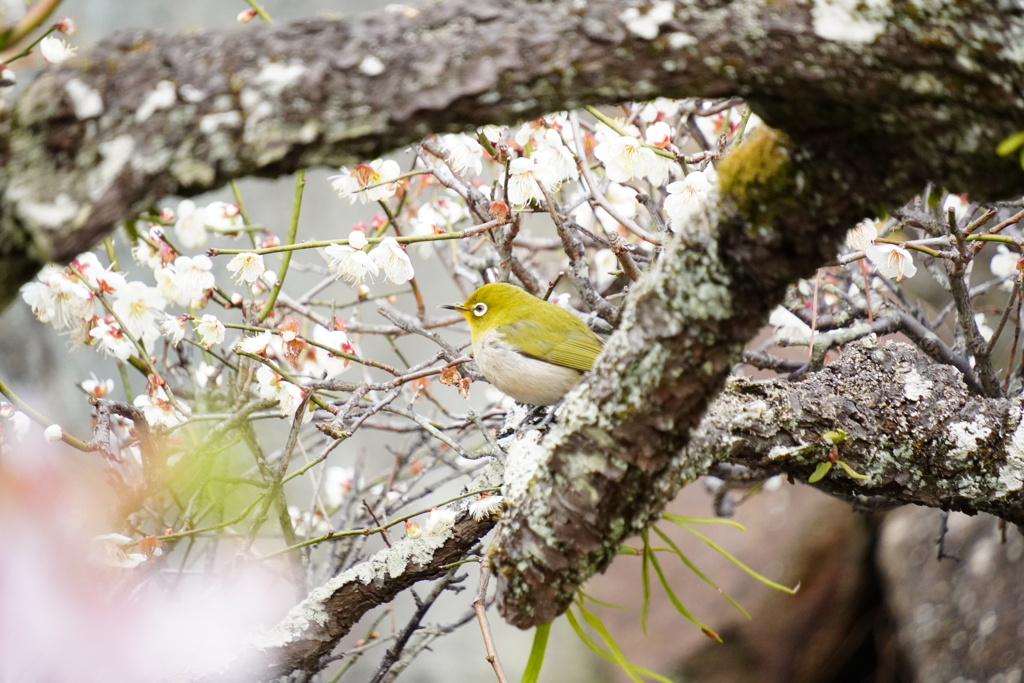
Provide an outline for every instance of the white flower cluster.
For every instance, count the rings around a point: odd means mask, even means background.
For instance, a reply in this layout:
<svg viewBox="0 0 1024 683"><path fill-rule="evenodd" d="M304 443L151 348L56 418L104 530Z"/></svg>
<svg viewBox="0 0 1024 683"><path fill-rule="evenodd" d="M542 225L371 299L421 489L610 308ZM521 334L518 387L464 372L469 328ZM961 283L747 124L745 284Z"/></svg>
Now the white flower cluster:
<svg viewBox="0 0 1024 683"><path fill-rule="evenodd" d="M365 233L357 230L350 233L347 244L332 244L324 249L332 271L336 276L354 284L376 276L382 272L387 280L393 284L400 285L412 279L415 274L410 257L394 237L389 236L384 238L369 252L364 251L368 243Z"/></svg>

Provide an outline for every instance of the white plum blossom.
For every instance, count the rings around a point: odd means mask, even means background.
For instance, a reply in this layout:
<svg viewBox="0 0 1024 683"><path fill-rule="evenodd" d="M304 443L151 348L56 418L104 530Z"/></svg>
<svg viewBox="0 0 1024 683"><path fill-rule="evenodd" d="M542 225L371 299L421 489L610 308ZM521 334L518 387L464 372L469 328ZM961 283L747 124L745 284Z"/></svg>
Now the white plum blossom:
<svg viewBox="0 0 1024 683"><path fill-rule="evenodd" d="M562 130L569 130L568 119L565 111L549 116L528 121L519 127L513 136L513 141L518 148L525 150L528 145L536 146L541 143L550 128L556 133ZM492 142L497 142L489 137Z"/></svg>
<svg viewBox="0 0 1024 683"><path fill-rule="evenodd" d="M663 119L674 117L678 114L680 107L680 101L664 98L658 98L653 101L648 103L643 106L638 114L637 118L641 121L647 124L654 123Z"/></svg>
<svg viewBox="0 0 1024 683"><path fill-rule="evenodd" d="M478 129L478 132L483 135L485 139L493 145L496 145L503 137L505 133L506 127L489 124Z"/></svg>
<svg viewBox="0 0 1024 683"><path fill-rule="evenodd" d="M44 267L37 276L39 281L28 283L21 288L22 299L31 307L33 313L41 322L50 323L58 330L70 328L81 332L84 328L83 322L92 320L94 313L94 295L76 276L73 280L64 269L51 264Z"/></svg>
<svg viewBox="0 0 1024 683"><path fill-rule="evenodd" d="M112 293L118 291L126 282L125 277L120 272L104 267L100 262L98 257L92 251L81 254L70 264L84 280L90 289L105 293Z"/></svg>
<svg viewBox="0 0 1024 683"><path fill-rule="evenodd" d="M204 210L205 226L221 233L235 233L244 228L244 222L237 205L220 201L215 201L207 205Z"/></svg>
<svg viewBox="0 0 1024 683"><path fill-rule="evenodd" d="M557 130L548 128L538 142L538 147L531 157L538 165L550 167L557 182L576 179L580 174L576 162L576 158L564 143Z"/></svg>
<svg viewBox="0 0 1024 683"><path fill-rule="evenodd" d="M809 343L812 333L810 326L789 310L781 306L777 306L770 315L769 322L775 329L776 340L783 343L792 344L804 344Z"/></svg>
<svg viewBox="0 0 1024 683"><path fill-rule="evenodd" d="M484 149L477 140L467 134L449 134L440 136L439 140L444 148L446 160L454 171L459 174L464 174L471 169L479 176L482 172L482 165Z"/></svg>
<svg viewBox="0 0 1024 683"><path fill-rule="evenodd" d="M154 270L154 275L156 282L156 287L159 292L166 300L184 305L187 305L193 300L183 296L177 275L177 271L173 264L162 266Z"/></svg>
<svg viewBox="0 0 1024 683"><path fill-rule="evenodd" d="M327 505L331 508L335 508L341 505L355 484L355 470L350 467L332 466L325 469L323 489Z"/></svg>
<svg viewBox="0 0 1024 683"><path fill-rule="evenodd" d="M114 389L114 381L111 379L99 380L95 374L92 372L90 378L82 381L80 385L83 390L91 396L99 398L107 395Z"/></svg>
<svg viewBox="0 0 1024 683"><path fill-rule="evenodd" d="M212 365L204 362L200 362L196 365L195 372L195 377L197 385L202 389L211 384L211 378L213 381L212 386L223 386L223 381L224 377L222 372L223 366L217 365Z"/></svg>
<svg viewBox="0 0 1024 683"><path fill-rule="evenodd" d="M880 223L877 219L867 218L858 223L855 227L848 231L846 238L846 246L848 250L858 252L863 251L872 244L879 234L878 228Z"/></svg>
<svg viewBox="0 0 1024 683"><path fill-rule="evenodd" d="M155 270L163 265L162 258L159 245L162 244L162 232L157 228L153 228L150 232L148 241L140 236L132 248L132 256L136 263L147 266L151 269Z"/></svg>
<svg viewBox="0 0 1024 683"><path fill-rule="evenodd" d="M455 512L449 509L441 509L435 507L429 512L424 525L424 530L427 535L438 535L444 533L450 529L454 524L456 516Z"/></svg>
<svg viewBox="0 0 1024 683"><path fill-rule="evenodd" d="M358 200L361 204L390 198L396 193L399 183L395 180L402 174L399 164L393 160L376 159L368 164L359 164L351 169L341 168L341 174L329 178L331 186L340 197L354 203Z"/></svg>
<svg viewBox="0 0 1024 683"><path fill-rule="evenodd" d="M310 367L303 367L306 372L326 379L330 379L338 376L350 366L352 361L346 358L332 354L323 349L314 347L316 352L311 355ZM343 330L329 330L320 324L313 327L312 340L328 348L354 355L354 348L349 338Z"/></svg>
<svg viewBox="0 0 1024 683"><path fill-rule="evenodd" d="M378 266L363 249L368 243L364 232L357 230L351 232L348 239L349 245L337 244L330 245L323 250L329 259L329 267L336 277L343 278L351 284L361 282L367 277L375 277L380 271Z"/></svg>
<svg viewBox="0 0 1024 683"><path fill-rule="evenodd" d="M643 177L656 168L658 158L653 150L647 147L638 139L639 131L631 125L628 130L636 135L623 135L602 124L598 124L599 137L603 139L594 149L594 156L603 163L606 176L611 180L618 183L624 183L636 177Z"/></svg>
<svg viewBox="0 0 1024 683"><path fill-rule="evenodd" d="M669 150L672 146L672 141L674 138L674 131L665 121L658 121L649 125L645 132L645 141L649 144L660 149Z"/></svg>
<svg viewBox="0 0 1024 683"><path fill-rule="evenodd" d="M384 274L387 280L396 285L400 285L412 279L415 274L410 258L394 237L387 236L368 255Z"/></svg>
<svg viewBox="0 0 1024 683"><path fill-rule="evenodd" d="M181 403L178 408L172 403L163 387L158 387L153 396L142 394L134 398L133 405L141 410L147 422L152 426L159 426L171 428L183 423L188 418Z"/></svg>
<svg viewBox="0 0 1024 683"><path fill-rule="evenodd" d="M13 90L17 81L16 73L12 69L6 68L0 68L0 94L5 94Z"/></svg>
<svg viewBox="0 0 1024 683"><path fill-rule="evenodd" d="M245 282L251 285L259 279L266 270L262 255L251 252L244 252L234 256L226 266L229 272L233 273L235 278L236 282Z"/></svg>
<svg viewBox="0 0 1024 683"><path fill-rule="evenodd" d="M200 337L200 343L207 349L224 341L226 333L225 327L221 321L211 314L206 314L195 324L195 328Z"/></svg>
<svg viewBox="0 0 1024 683"><path fill-rule="evenodd" d="M660 187L681 173L682 168L678 162L673 159L650 150L654 156L648 161L648 169L645 176L653 185ZM664 121L659 121L648 127L645 134L645 140L647 144L669 152L674 152L672 141L674 137L674 131Z"/></svg>
<svg viewBox="0 0 1024 683"><path fill-rule="evenodd" d="M38 45L41 54L44 60L50 64L58 65L75 55L76 48L71 47L69 44L53 35L42 38Z"/></svg>
<svg viewBox="0 0 1024 683"><path fill-rule="evenodd" d="M423 204L409 221L409 234L413 236L432 235L447 232L458 222L468 217L468 209L461 203L445 197L440 197L434 201ZM417 243L411 247L420 258L428 258L435 251L435 243L427 241Z"/></svg>
<svg viewBox="0 0 1024 683"><path fill-rule="evenodd" d="M157 316L162 312L166 305L166 300L157 289L136 281L126 283L115 295L115 299L112 308L128 334L149 344L159 336L160 332L156 324Z"/></svg>
<svg viewBox="0 0 1024 683"><path fill-rule="evenodd" d="M282 417L293 418L304 397L302 389L293 383L286 381L269 367L261 364L256 373L256 388L258 395L262 398L278 401L279 413ZM313 415L310 411L304 410L302 422L308 421Z"/></svg>
<svg viewBox="0 0 1024 683"><path fill-rule="evenodd" d="M26 413L19 411L13 411L7 418L15 437L20 440L27 434L31 424L31 420Z"/></svg>
<svg viewBox="0 0 1024 683"><path fill-rule="evenodd" d="M98 321L89 331L89 335L95 342L104 354L113 356L122 361L128 360L136 350L134 345L129 338L125 336L119 325L113 321Z"/></svg>
<svg viewBox="0 0 1024 683"><path fill-rule="evenodd" d="M238 350L257 355L265 355L268 348L274 343L275 335L267 330L256 335L244 337L238 343L236 347Z"/></svg>
<svg viewBox="0 0 1024 683"><path fill-rule="evenodd" d="M700 213L704 212L714 192L714 187L705 174L699 171L695 171L688 174L683 180L674 182L667 186L668 195L665 200L664 207L669 220L670 226L673 230L681 230Z"/></svg>
<svg viewBox="0 0 1024 683"><path fill-rule="evenodd" d="M287 508L292 524L297 535L309 538L325 535L331 531L331 527L329 522L319 510L307 511L300 510L297 506L289 505Z"/></svg>
<svg viewBox="0 0 1024 683"><path fill-rule="evenodd" d="M93 537L93 546L89 553L89 558L93 563L105 566L129 569L136 568L146 560L145 554L139 553L128 553L123 548L133 541L126 536L116 533L112 533Z"/></svg>
<svg viewBox="0 0 1024 683"><path fill-rule="evenodd" d="M178 291L177 302L186 305L191 302L202 298L215 284L215 278L212 272L213 263L209 257L201 254L193 257L183 256L178 257L174 262L175 280Z"/></svg>
<svg viewBox="0 0 1024 683"><path fill-rule="evenodd" d="M875 266L880 275L893 279L898 282L906 278L913 277L917 271L909 251L902 246L882 243L869 245L865 250L865 255Z"/></svg>
<svg viewBox="0 0 1024 683"><path fill-rule="evenodd" d="M205 208L197 206L193 200L185 199L179 203L176 213L177 218L174 227L175 233L178 241L182 246L194 249L204 246L207 241L206 224L207 220Z"/></svg>
<svg viewBox="0 0 1024 683"><path fill-rule="evenodd" d="M1001 244L997 246L996 254L992 256L989 265L992 275L1005 281L999 286L1006 291L1011 291L1015 283L1020 276L1021 272L1018 267L1021 255L1008 249L1005 245Z"/></svg>
<svg viewBox="0 0 1024 683"><path fill-rule="evenodd" d="M986 341L990 341L995 332L987 323L986 313L982 312L977 312L974 316L974 320L980 335Z"/></svg>
<svg viewBox="0 0 1024 683"><path fill-rule="evenodd" d="M536 163L534 159L520 157L512 160L509 166L509 178L506 190L508 201L515 206L523 206L532 200L542 202L544 197L543 188L550 191L556 188L560 182L558 173L552 166Z"/></svg>
<svg viewBox="0 0 1024 683"><path fill-rule="evenodd" d="M950 209L953 209L956 222L960 225L968 216L968 212L970 205L966 198L966 195L949 194L945 198L942 205L942 214L944 218Z"/></svg>
<svg viewBox="0 0 1024 683"><path fill-rule="evenodd" d="M468 510L473 519L479 521L486 519L494 518L500 515L504 509L505 499L500 495L494 495L482 494L479 498L470 504Z"/></svg>

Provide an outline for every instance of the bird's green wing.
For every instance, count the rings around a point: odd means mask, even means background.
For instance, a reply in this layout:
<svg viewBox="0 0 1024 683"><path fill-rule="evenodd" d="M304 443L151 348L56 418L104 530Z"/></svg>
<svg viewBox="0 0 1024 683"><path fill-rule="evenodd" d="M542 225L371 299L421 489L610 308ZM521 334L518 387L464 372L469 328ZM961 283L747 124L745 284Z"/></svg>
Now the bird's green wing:
<svg viewBox="0 0 1024 683"><path fill-rule="evenodd" d="M513 344L522 354L554 364L586 372L593 366L594 361L601 351L604 342L581 321L573 318L579 325L570 322L558 324L544 335L540 336L540 325L531 321L521 321L508 325L504 335L506 340L515 339Z"/></svg>

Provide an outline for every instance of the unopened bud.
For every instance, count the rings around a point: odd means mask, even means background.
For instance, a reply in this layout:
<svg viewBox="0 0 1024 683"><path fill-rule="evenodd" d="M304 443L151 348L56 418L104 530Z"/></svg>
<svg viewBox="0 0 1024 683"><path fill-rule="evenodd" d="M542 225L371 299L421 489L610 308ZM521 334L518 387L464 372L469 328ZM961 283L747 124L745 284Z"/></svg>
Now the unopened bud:
<svg viewBox="0 0 1024 683"><path fill-rule="evenodd" d="M56 29L62 33L69 36L73 35L77 33L77 26L73 19L69 17L65 17L55 25Z"/></svg>
<svg viewBox="0 0 1024 683"><path fill-rule="evenodd" d="M63 429L58 424L52 424L45 429L43 433L44 439L48 442L53 443L61 440L64 435Z"/></svg>
<svg viewBox="0 0 1024 683"><path fill-rule="evenodd" d="M504 221L508 220L510 213L509 205L503 200L491 202L489 206L489 213L492 218L499 221Z"/></svg>

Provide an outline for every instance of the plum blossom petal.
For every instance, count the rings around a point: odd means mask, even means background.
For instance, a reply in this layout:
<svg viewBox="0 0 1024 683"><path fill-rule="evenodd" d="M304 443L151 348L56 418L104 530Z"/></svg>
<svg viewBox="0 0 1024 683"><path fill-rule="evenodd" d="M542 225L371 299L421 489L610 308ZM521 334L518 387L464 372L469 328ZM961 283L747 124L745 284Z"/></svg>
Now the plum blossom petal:
<svg viewBox="0 0 1024 683"><path fill-rule="evenodd" d="M906 278L912 277L916 274L917 269L908 250L902 246L882 243L869 245L865 250L866 256L875 266L880 274L898 282Z"/></svg>
<svg viewBox="0 0 1024 683"><path fill-rule="evenodd" d="M233 274L236 282L245 282L251 285L259 279L266 270L262 255L251 252L246 252L235 255L227 265L227 269Z"/></svg>
<svg viewBox="0 0 1024 683"><path fill-rule="evenodd" d="M411 280L415 274L410 258L394 237L388 236L370 252L369 256L380 269L388 280L394 284L399 285Z"/></svg>

